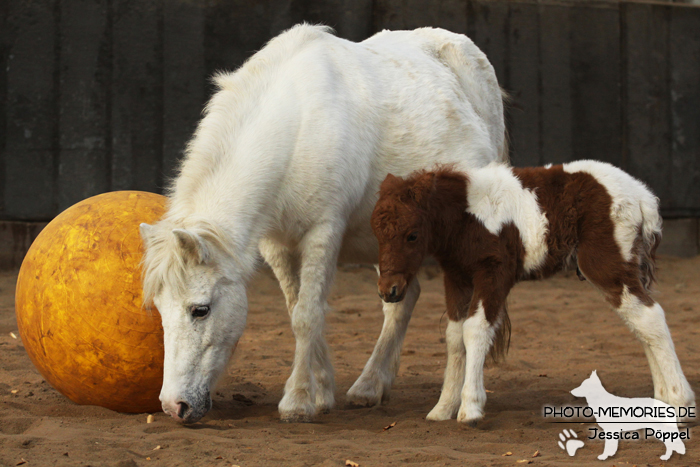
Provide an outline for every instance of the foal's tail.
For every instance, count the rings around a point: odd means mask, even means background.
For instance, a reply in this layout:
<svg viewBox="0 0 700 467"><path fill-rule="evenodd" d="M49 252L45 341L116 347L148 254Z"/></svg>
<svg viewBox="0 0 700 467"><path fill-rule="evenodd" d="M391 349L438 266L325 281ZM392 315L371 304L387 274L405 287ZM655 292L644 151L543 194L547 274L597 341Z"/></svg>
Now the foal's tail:
<svg viewBox="0 0 700 467"><path fill-rule="evenodd" d="M662 233L661 229L662 221L658 207L658 198L649 193L651 200L641 200L640 205L642 216L642 223L640 226L640 232L641 245L638 250L640 270L640 278L645 291L649 292L654 282L656 282L656 263L655 259L656 251L661 241Z"/></svg>
<svg viewBox="0 0 700 467"><path fill-rule="evenodd" d="M509 349L511 333L511 324L505 304L502 313L502 321L498 327L494 339L490 352L490 356L495 363L505 361L505 357Z"/></svg>

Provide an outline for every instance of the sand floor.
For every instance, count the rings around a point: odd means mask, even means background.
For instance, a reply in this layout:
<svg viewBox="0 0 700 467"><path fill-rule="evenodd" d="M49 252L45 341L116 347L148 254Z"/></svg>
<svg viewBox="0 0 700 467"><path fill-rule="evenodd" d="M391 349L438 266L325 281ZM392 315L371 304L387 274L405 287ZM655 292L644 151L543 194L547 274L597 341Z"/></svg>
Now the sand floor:
<svg viewBox="0 0 700 467"><path fill-rule="evenodd" d="M180 426L162 413L156 413L154 423L146 424L146 414L129 415L72 403L50 387L33 367L19 339L12 339L10 332L17 333L13 304L16 274L0 274L0 466L242 466L343 466L348 458L363 467L393 465L439 466L494 465L544 465L638 466L649 465L700 465L700 430L691 427L686 456L674 455L668 463L658 460L665 449L660 441L621 441L616 456L602 463L595 458L603 451L603 440L585 440L593 423L555 424L541 415L544 405L586 404L568 393L596 369L608 391L623 397L653 397L651 375L641 345L589 284L579 281L573 273L543 282L519 284L508 299L513 331L510 351L505 363L485 369L488 398L485 418L475 429L455 422L427 422L424 417L438 400L445 362L443 289L440 272L434 267L421 271L422 292L405 341L400 371L387 404L373 408L347 409L345 395L369 357L382 325L381 305L376 293L376 275L372 269L345 267L339 271L331 299L333 310L328 319L328 336L336 366L337 408L310 424L280 424L276 407L290 369L294 344L282 295L270 272L262 271L251 284L249 324L225 377L213 397L215 407L199 424ZM681 364L693 388L700 392L700 257L685 259L662 257L658 300L664 306ZM557 446L558 434L566 427L573 428L586 445L572 458Z"/></svg>

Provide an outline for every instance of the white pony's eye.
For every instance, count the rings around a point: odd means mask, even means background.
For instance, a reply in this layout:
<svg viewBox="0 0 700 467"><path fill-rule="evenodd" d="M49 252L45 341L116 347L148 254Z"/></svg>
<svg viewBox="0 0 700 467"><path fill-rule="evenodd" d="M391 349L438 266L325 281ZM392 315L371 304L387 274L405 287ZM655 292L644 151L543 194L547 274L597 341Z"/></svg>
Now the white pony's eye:
<svg viewBox="0 0 700 467"><path fill-rule="evenodd" d="M199 318L204 318L209 315L210 310L210 306L208 305L195 305L190 308L190 310L192 317L196 319Z"/></svg>

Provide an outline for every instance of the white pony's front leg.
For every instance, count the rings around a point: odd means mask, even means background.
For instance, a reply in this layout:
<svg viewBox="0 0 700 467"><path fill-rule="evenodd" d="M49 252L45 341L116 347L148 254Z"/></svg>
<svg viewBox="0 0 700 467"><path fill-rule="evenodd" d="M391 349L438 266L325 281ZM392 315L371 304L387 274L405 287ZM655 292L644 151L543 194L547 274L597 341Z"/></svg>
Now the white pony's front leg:
<svg viewBox="0 0 700 467"><path fill-rule="evenodd" d="M463 331L463 327L465 320L455 321L449 320L447 325L446 336L447 360L443 386L439 401L427 416L427 420L437 421L448 420L454 418L460 407L460 397L461 391L464 385L466 358L466 349L464 344Z"/></svg>
<svg viewBox="0 0 700 467"><path fill-rule="evenodd" d="M333 280L342 233L338 225L323 224L316 227L306 234L299 246L301 260L299 297L291 316L292 327L296 340L295 354L292 372L285 386L285 393L279 405L280 416L283 421L311 421L319 408L324 410L329 409L334 405L334 374L328 347L325 340L325 312L328 308L326 299Z"/></svg>
<svg viewBox="0 0 700 467"><path fill-rule="evenodd" d="M388 400L391 386L399 368L402 345L413 310L420 294L420 286L417 278L413 278L407 289L405 297L401 302L393 303L383 302L384 321L381 333L375 346L374 350L361 375L347 393L348 402L355 405L370 406L378 405L383 401Z"/></svg>
<svg viewBox="0 0 700 467"><path fill-rule="evenodd" d="M460 422L473 424L484 417L484 408L486 401L486 394L483 379L483 369L486 357L492 345L495 335L495 328L486 320L483 303L480 301L474 314L465 320L463 327L463 337L466 350L466 375L461 397L461 404L457 419Z"/></svg>

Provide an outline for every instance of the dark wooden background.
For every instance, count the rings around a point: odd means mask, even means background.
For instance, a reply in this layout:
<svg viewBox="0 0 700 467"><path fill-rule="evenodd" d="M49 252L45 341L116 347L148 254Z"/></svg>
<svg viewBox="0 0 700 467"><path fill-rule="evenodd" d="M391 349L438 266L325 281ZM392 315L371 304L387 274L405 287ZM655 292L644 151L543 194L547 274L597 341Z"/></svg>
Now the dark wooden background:
<svg viewBox="0 0 700 467"><path fill-rule="evenodd" d="M488 54L503 87L513 95L508 117L514 165L534 165L588 158L610 161L650 184L660 198L665 217L700 217L700 8L675 4L616 2L561 2L457 0L266 0L6 0L0 2L0 220L46 221L77 201L105 191L127 189L160 191L178 160L213 89L208 78L217 70L234 70L270 38L301 20L333 26L341 37L359 41L379 30L437 26L468 35Z"/></svg>

